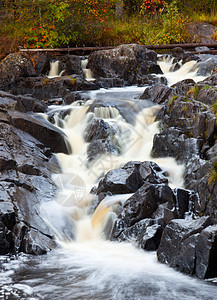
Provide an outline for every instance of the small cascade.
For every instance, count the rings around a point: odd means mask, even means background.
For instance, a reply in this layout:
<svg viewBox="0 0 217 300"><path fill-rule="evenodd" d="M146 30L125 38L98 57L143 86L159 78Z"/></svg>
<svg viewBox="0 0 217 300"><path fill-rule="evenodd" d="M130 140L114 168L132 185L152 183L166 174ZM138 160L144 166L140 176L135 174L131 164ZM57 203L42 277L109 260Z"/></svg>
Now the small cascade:
<svg viewBox="0 0 217 300"><path fill-rule="evenodd" d="M95 107L94 109L94 113L97 118L106 119L114 119L119 115L119 111L115 107L109 106L104 106L106 107L101 106L99 107Z"/></svg>
<svg viewBox="0 0 217 300"><path fill-rule="evenodd" d="M178 165L173 158L167 158L155 159L151 158L151 152L154 134L158 133L158 122L155 122L156 112L161 108L158 105L142 109L136 116L134 125L127 122L120 114L117 108L110 106L95 107L92 113L88 111L95 99L88 101L82 106L75 102L66 108L71 108L71 113L60 122L61 114L56 111L54 118L57 128L61 122L62 129L68 137L72 150L72 154L68 155L60 153L57 157L63 170L62 174L55 175L53 178L59 188L59 194L51 214L46 212L46 206L41 208L45 210L44 217L48 218L47 223L49 224L55 220L55 209L59 208L56 217L57 219L60 214L65 214L67 230L68 228L68 218L72 218L72 236L77 242L82 240L82 237L99 238L103 232L106 237L108 237L114 222L119 202L122 202L128 199L129 195L118 195L115 197L106 198L97 209L92 218L89 214L89 208L94 196L91 196L90 191L109 170L121 167L129 161L135 160L140 161L151 160L155 162L164 170L169 174L169 183L171 187L182 187L182 176L183 170L182 166ZM120 154L116 155L111 153L96 156L95 160L90 165L88 162L88 143L84 141L85 130L87 130L89 122L94 118L105 120L113 130L114 134L113 139L118 141L120 148ZM68 241L70 235L63 225L57 227L64 229L60 238L60 231L57 232L55 225L52 225L54 233L59 241ZM120 87L120 95L124 89ZM128 107L132 109L132 102ZM89 232L86 237L85 232Z"/></svg>
<svg viewBox="0 0 217 300"><path fill-rule="evenodd" d="M181 80L188 79L192 79L196 82L204 80L209 74L205 75L207 76L202 76L198 75L198 70L200 66L200 62L198 62L194 60L192 60L183 64L181 60L178 63L181 66L176 70L174 71L174 60L171 56L167 55L163 55L165 56L160 56L158 60L158 64L163 72L165 74L162 76L166 77L169 86L170 86L176 83ZM177 64L177 63L176 61L175 64Z"/></svg>
<svg viewBox="0 0 217 300"><path fill-rule="evenodd" d="M61 70L60 63L60 61L58 60L54 60L50 62L50 70L47 77L50 78L60 77L63 74L64 70Z"/></svg>
<svg viewBox="0 0 217 300"><path fill-rule="evenodd" d="M89 69L87 68L88 60L89 59L85 59L81 61L81 67L83 71L85 78L87 81L95 81L95 77L94 79L93 76L91 69Z"/></svg>

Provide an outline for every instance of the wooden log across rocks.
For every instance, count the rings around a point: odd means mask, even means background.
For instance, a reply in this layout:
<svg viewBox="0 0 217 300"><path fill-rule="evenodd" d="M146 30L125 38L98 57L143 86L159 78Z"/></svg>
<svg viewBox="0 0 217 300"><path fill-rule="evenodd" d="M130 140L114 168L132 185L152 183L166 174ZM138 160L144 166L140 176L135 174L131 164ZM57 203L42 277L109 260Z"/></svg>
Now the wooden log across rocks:
<svg viewBox="0 0 217 300"><path fill-rule="evenodd" d="M53 53L57 52L68 53L72 52L77 53L77 52L82 53L88 53L99 50L107 50L115 48L115 46L106 46L104 47L81 47L61 48L43 48L45 49L39 48L32 49L22 48L21 47L20 52L44 52L48 53L49 52ZM217 43L187 43L183 44L174 44L154 45L144 45L146 48L154 50L165 50L172 49L178 47L185 49L193 49L196 47L209 47L210 49L211 50L200 51L200 53L205 53L210 54L208 53L216 54L217 50L213 50L213 49L217 49Z"/></svg>

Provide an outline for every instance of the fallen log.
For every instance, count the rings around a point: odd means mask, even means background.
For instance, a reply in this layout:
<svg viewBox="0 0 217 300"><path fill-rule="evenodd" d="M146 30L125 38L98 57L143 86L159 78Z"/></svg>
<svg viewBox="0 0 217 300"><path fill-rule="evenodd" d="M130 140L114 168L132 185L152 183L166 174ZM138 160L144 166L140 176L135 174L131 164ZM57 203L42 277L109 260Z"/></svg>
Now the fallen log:
<svg viewBox="0 0 217 300"><path fill-rule="evenodd" d="M54 52L64 52L68 53L73 52L90 52L98 50L107 50L115 48L115 46L106 46L104 47L83 47L63 48L44 48L46 49L40 48L30 49L22 48L18 51L23 52ZM192 49L196 47L202 47L217 48L217 43L211 43L213 44L207 43L188 43L184 44L174 44L154 45L144 45L146 48L155 50L172 49L178 47L180 47L186 49Z"/></svg>
<svg viewBox="0 0 217 300"><path fill-rule="evenodd" d="M105 47L82 47L64 48L38 48L32 49L22 48L18 50L21 52L89 52L99 50L107 50L115 48L114 46L107 46Z"/></svg>

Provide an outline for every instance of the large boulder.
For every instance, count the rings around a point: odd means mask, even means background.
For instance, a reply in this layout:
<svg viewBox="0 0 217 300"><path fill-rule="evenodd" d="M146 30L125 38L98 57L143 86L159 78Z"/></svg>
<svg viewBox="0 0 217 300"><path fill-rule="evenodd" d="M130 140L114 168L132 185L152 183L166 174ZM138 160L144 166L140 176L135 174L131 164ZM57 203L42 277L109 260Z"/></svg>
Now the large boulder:
<svg viewBox="0 0 217 300"><path fill-rule="evenodd" d="M56 127L55 127L43 118L37 118L30 114L24 114L19 112L13 111L8 111L8 115L10 119L10 123L15 127L20 129L32 135L46 146L50 148L54 153L62 152L67 154L71 152L70 146L67 141L66 137L62 131Z"/></svg>
<svg viewBox="0 0 217 300"><path fill-rule="evenodd" d="M180 130L171 126L170 128L164 130L158 134L154 135L153 144L151 155L155 158L160 157L174 157L178 162L183 163L187 162L191 158L196 155L200 155L203 143L201 139L198 139L189 137Z"/></svg>
<svg viewBox="0 0 217 300"><path fill-rule="evenodd" d="M146 88L142 95L141 94L140 99L150 100L154 102L155 103L159 104L163 103L174 93L173 89L163 84L157 84Z"/></svg>
<svg viewBox="0 0 217 300"><path fill-rule="evenodd" d="M131 193L135 192L142 186L144 182L155 183L167 183L168 181L167 177L165 176L163 172L158 165L153 162L129 162L122 167L122 168L109 171L105 176L100 182L97 189L97 194L104 192L110 192L113 194L120 194Z"/></svg>
<svg viewBox="0 0 217 300"><path fill-rule="evenodd" d="M0 194L1 201L0 204L0 253L2 254L22 252L36 254L40 254L45 253L56 246L53 236L49 229L40 215L40 206L43 201L48 201L55 197L56 191L56 187L51 178L51 173L60 171L58 164L51 152L44 148L44 145L27 133L15 128L11 124L0 123L0 130L1 134L0 143L0 169L1 173Z"/></svg>
<svg viewBox="0 0 217 300"><path fill-rule="evenodd" d="M0 89L2 89L9 88L11 84L19 81L22 77L36 76L36 73L31 60L29 56L26 54L17 53L13 53L11 54L10 54L0 62Z"/></svg>
<svg viewBox="0 0 217 300"><path fill-rule="evenodd" d="M1 109L12 110L16 110L22 112L43 112L47 109L47 105L43 102L38 100L38 99L27 96L18 95L14 95L3 91L0 91L0 105Z"/></svg>
<svg viewBox="0 0 217 300"><path fill-rule="evenodd" d="M188 136L203 140L204 143L209 143L213 139L215 128L216 117L212 109L208 106L200 102L184 97L173 96L166 104L161 110L157 118L159 120L163 120L164 127L175 127Z"/></svg>
<svg viewBox="0 0 217 300"><path fill-rule="evenodd" d="M207 216L194 220L182 220L180 219L171 221L164 230L159 247L157 252L158 260L167 264L185 273L193 275L196 274L197 277L202 278L206 278L215 277L217 274L217 267L215 259L217 252L217 226L213 224L213 219Z"/></svg>
<svg viewBox="0 0 217 300"><path fill-rule="evenodd" d="M140 79L151 73L162 74L161 68L157 65L157 55L154 51L148 50L145 46L136 44L130 44L128 45L122 45L115 48L114 49L97 51L93 52L89 57L88 67L92 70L94 77L99 78L99 77L110 78L120 78L124 80L127 84L133 84L137 83Z"/></svg>

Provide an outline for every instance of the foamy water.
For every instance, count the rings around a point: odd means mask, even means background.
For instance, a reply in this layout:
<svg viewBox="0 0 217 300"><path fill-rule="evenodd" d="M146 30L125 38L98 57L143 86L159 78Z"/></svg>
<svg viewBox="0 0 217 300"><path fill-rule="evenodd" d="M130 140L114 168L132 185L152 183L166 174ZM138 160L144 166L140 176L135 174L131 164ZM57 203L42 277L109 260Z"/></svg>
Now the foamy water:
<svg viewBox="0 0 217 300"><path fill-rule="evenodd" d="M30 300L43 299L75 299L79 300L122 299L136 300L145 299L153 300L157 299L168 300L180 299L192 300L196 299L211 300L216 299L216 286L181 274L170 268L157 262L156 253L137 249L129 243L121 243L106 241L103 234L108 218L116 219L113 209L118 202L124 203L132 194L107 196L98 207L93 215L89 215L89 209L94 197L88 193L110 169L119 168L129 161L138 161L153 160L150 156L154 135L158 132L158 124L155 120L155 116L160 107L156 106L141 108L138 98L144 91L144 87L126 87L88 92L89 100L83 106L79 101L64 107L54 106L49 108L49 114L53 114L57 126L61 123L61 128L67 136L73 151L71 155L56 154L62 168L62 174L54 174L53 179L59 188L59 193L56 199L50 202L44 203L41 208L41 214L53 232L59 244L60 248L44 256L36 257L21 254L18 258L10 259L4 256L0 261L0 299L26 299ZM87 149L88 145L84 140L84 132L92 117L102 118L116 130L115 138L119 141L121 151L120 155L104 154L91 163L87 163ZM183 187L183 167L177 164L173 158L162 158L154 160L162 169L167 171L169 175L169 183L171 187ZM92 113L88 111L94 100L102 98L106 101L117 100L129 102L128 114L135 114L134 124L126 121L119 111L111 105L104 107L96 107ZM170 74L170 61L162 61L161 66L170 84L190 76L195 80L196 72L191 69L196 66L191 62L179 70ZM59 113L63 110L72 110L63 121ZM136 105L139 109L134 109Z"/></svg>

